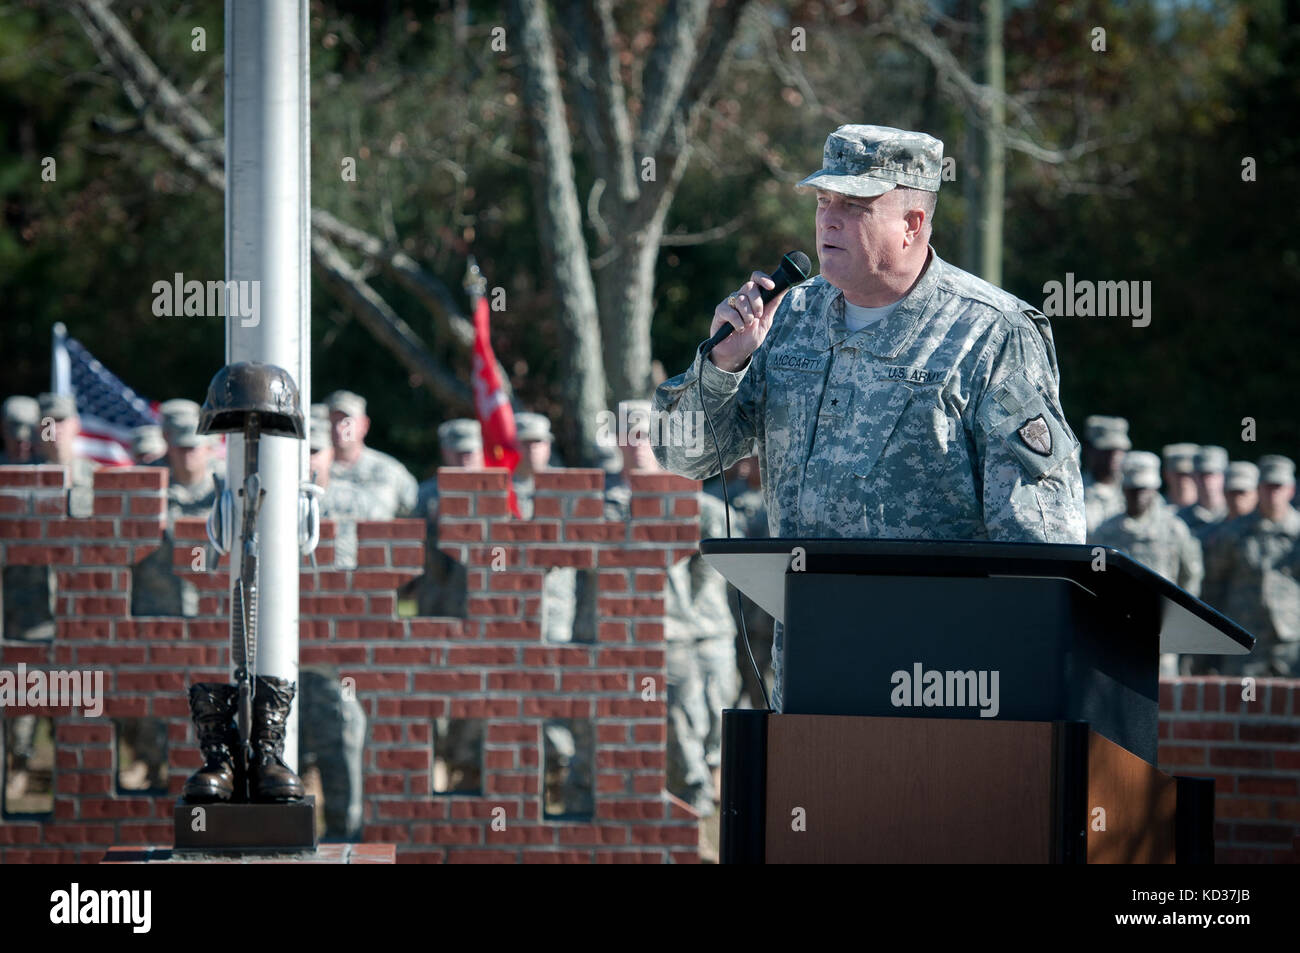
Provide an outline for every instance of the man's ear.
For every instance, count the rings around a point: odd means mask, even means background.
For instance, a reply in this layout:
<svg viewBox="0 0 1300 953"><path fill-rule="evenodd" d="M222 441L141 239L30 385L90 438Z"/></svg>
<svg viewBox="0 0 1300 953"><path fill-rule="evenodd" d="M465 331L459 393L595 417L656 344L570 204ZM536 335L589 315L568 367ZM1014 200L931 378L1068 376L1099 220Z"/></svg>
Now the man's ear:
<svg viewBox="0 0 1300 953"><path fill-rule="evenodd" d="M905 211L904 218L907 223L907 230L904 237L907 245L919 241L925 226L926 214L923 209L915 208Z"/></svg>

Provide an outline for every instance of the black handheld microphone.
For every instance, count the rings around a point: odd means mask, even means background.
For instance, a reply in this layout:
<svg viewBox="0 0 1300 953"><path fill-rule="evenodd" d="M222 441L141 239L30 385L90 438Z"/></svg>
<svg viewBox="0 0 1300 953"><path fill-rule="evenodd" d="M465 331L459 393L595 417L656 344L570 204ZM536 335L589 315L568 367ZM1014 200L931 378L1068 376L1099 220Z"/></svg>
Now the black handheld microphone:
<svg viewBox="0 0 1300 953"><path fill-rule="evenodd" d="M771 289L760 288L760 297L765 305L771 300L792 285L800 283L808 279L811 271L811 261L805 253L795 250L784 255L778 269L769 276L775 282L775 287ZM728 323L721 326L712 337L701 345L700 352L701 356L707 356L712 350L735 330L732 324Z"/></svg>

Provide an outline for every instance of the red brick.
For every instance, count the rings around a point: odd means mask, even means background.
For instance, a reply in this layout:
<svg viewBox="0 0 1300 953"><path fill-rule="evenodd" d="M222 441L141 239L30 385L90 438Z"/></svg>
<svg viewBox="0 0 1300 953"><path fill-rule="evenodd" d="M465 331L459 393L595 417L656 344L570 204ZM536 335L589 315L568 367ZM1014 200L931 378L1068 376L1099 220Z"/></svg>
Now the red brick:
<svg viewBox="0 0 1300 953"><path fill-rule="evenodd" d="M88 620L60 619L56 621L56 640L109 640L112 635L112 621L105 619ZM118 622L119 627L124 623Z"/></svg>
<svg viewBox="0 0 1300 953"><path fill-rule="evenodd" d="M1266 770L1273 767L1271 752L1255 748L1231 748L1217 747L1211 749L1209 753L1211 765L1218 767L1241 767L1262 769Z"/></svg>
<svg viewBox="0 0 1300 953"><path fill-rule="evenodd" d="M598 561L599 567L642 567L662 569L666 569L668 564L666 551L654 548L634 549L621 549L607 548L600 550Z"/></svg>
<svg viewBox="0 0 1300 953"><path fill-rule="evenodd" d="M66 487L66 467L50 465L37 465L35 466L11 466L0 467L0 487Z"/></svg>
<svg viewBox="0 0 1300 953"><path fill-rule="evenodd" d="M464 646L452 647L447 650L447 666L452 667L474 665L511 665L517 663L519 650L513 647L493 645L491 646Z"/></svg>
<svg viewBox="0 0 1300 953"><path fill-rule="evenodd" d="M577 568L592 568L595 564L595 552L589 548L582 549L576 548L531 548L527 555L528 565L551 568L555 567L570 566Z"/></svg>
<svg viewBox="0 0 1300 953"><path fill-rule="evenodd" d="M449 495L438 498L438 516L457 517L466 517L471 515L471 501L473 497L465 495Z"/></svg>
<svg viewBox="0 0 1300 953"><path fill-rule="evenodd" d="M1290 723L1259 723L1251 721L1241 722L1238 728L1238 738L1244 742L1251 741L1275 744L1293 744L1300 743L1300 724Z"/></svg>
<svg viewBox="0 0 1300 953"><path fill-rule="evenodd" d="M498 723L486 725L486 742L493 744L516 743L537 744L539 726L535 724L502 724Z"/></svg>
<svg viewBox="0 0 1300 953"><path fill-rule="evenodd" d="M645 518L662 519L665 514L665 499L661 497L633 497L630 502L630 513L633 519L641 519ZM692 499L690 502L698 507Z"/></svg>
<svg viewBox="0 0 1300 953"><path fill-rule="evenodd" d="M406 672L357 672L348 673L348 677L353 677L356 691L371 691L401 693L406 693L408 677Z"/></svg>
<svg viewBox="0 0 1300 953"><path fill-rule="evenodd" d="M450 700L449 713L452 718L483 718L518 717L520 706L518 699L491 699L473 698L467 699L459 698Z"/></svg>
<svg viewBox="0 0 1300 953"><path fill-rule="evenodd" d="M604 491L604 472L596 469L565 468L539 472L534 475L535 487L538 494L549 491L557 492Z"/></svg>
<svg viewBox="0 0 1300 953"><path fill-rule="evenodd" d="M1206 748L1202 746L1167 745L1159 748L1159 761L1161 765L1177 766L1204 765L1206 761Z"/></svg>
<svg viewBox="0 0 1300 953"><path fill-rule="evenodd" d="M1225 721L1180 721L1172 722L1172 736L1176 739L1207 740L1231 740L1234 736L1235 723Z"/></svg>
<svg viewBox="0 0 1300 953"><path fill-rule="evenodd" d="M487 691L552 692L556 690L556 673L507 671L509 672L487 672Z"/></svg>
<svg viewBox="0 0 1300 953"><path fill-rule="evenodd" d="M474 673L442 672L417 672L413 674L414 683L413 690L417 692L482 692L483 682L482 674Z"/></svg>
<svg viewBox="0 0 1300 953"><path fill-rule="evenodd" d="M562 502L559 498L536 495L534 499L533 518L561 518L563 514Z"/></svg>
<svg viewBox="0 0 1300 953"><path fill-rule="evenodd" d="M1215 801L1215 815L1220 818L1247 818L1266 819L1270 817L1272 804L1269 800L1261 798L1219 797Z"/></svg>
<svg viewBox="0 0 1300 953"><path fill-rule="evenodd" d="M498 492L504 494L508 490L509 474L506 469L475 469L451 467L439 467L437 473L439 494L460 492L469 493Z"/></svg>
<svg viewBox="0 0 1300 953"><path fill-rule="evenodd" d="M1237 793L1246 794L1266 794L1297 797L1297 778L1290 777L1242 776L1237 778Z"/></svg>
<svg viewBox="0 0 1300 953"><path fill-rule="evenodd" d="M683 517L687 518L698 517L700 508L698 500L694 498L678 498L673 501L672 515L678 517Z"/></svg>
<svg viewBox="0 0 1300 953"><path fill-rule="evenodd" d="M541 636L540 623L533 621L492 621L483 624L483 637L487 639L506 639L530 641L538 641Z"/></svg>
<svg viewBox="0 0 1300 953"><path fill-rule="evenodd" d="M559 647L553 648L523 647L523 665L527 667L550 667L565 666L588 667L592 665L591 650L581 647Z"/></svg>
<svg viewBox="0 0 1300 953"><path fill-rule="evenodd" d="M37 519L13 519L0 520L0 539L41 539L45 521Z"/></svg>
<svg viewBox="0 0 1300 953"><path fill-rule="evenodd" d="M379 750L375 752L375 766L382 770L396 770L425 771L430 769L431 753L427 751Z"/></svg>
<svg viewBox="0 0 1300 953"><path fill-rule="evenodd" d="M520 599L512 597L473 597L468 600L467 610L470 616L476 617L489 616L518 616L520 609Z"/></svg>
<svg viewBox="0 0 1300 953"><path fill-rule="evenodd" d="M647 494L660 493L686 493L695 494L701 490L701 481L693 480L668 473L643 471L633 471L625 474L627 484L634 494L639 493Z"/></svg>
<svg viewBox="0 0 1300 953"><path fill-rule="evenodd" d="M11 565L74 565L74 552L71 547L63 546L27 545L9 544L6 549L6 564Z"/></svg>
<svg viewBox="0 0 1300 953"><path fill-rule="evenodd" d="M446 863L451 864L517 864L519 852L517 850L503 849L501 850L452 850L448 852Z"/></svg>
<svg viewBox="0 0 1300 953"><path fill-rule="evenodd" d="M169 471L165 468L141 466L137 467L101 468L94 472L94 490L99 491L149 490L161 492L165 490L168 484Z"/></svg>
<svg viewBox="0 0 1300 953"><path fill-rule="evenodd" d="M44 645L32 646L0 645L0 660L9 665L16 665L20 663L31 665L46 665L51 664L51 659L53 644L48 642Z"/></svg>
<svg viewBox="0 0 1300 953"><path fill-rule="evenodd" d="M408 619L407 624L411 633L411 638L463 638L463 623L458 619Z"/></svg>
<svg viewBox="0 0 1300 953"><path fill-rule="evenodd" d="M626 692L630 690L628 673L605 673L563 672L560 689L563 692Z"/></svg>

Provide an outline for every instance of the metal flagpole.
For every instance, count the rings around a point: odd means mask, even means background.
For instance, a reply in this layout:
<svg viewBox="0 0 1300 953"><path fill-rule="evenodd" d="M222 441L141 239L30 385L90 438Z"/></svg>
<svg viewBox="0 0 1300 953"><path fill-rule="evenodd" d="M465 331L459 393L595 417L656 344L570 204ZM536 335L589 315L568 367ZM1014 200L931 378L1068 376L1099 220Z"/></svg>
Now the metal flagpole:
<svg viewBox="0 0 1300 953"><path fill-rule="evenodd" d="M226 139L225 256L228 295L226 317L226 362L259 361L286 369L298 385L304 417L311 402L310 360L308 0L225 0L225 121ZM273 438L260 441L260 481L265 494L259 519L259 593L256 674L298 681L299 568L299 485L308 478L308 441ZM236 489L244 483L245 452L243 435L229 435L228 486ZM297 770L297 722L296 709L287 726L284 761ZM240 525L243 510L238 510L233 524ZM247 502L236 494L237 508Z"/></svg>

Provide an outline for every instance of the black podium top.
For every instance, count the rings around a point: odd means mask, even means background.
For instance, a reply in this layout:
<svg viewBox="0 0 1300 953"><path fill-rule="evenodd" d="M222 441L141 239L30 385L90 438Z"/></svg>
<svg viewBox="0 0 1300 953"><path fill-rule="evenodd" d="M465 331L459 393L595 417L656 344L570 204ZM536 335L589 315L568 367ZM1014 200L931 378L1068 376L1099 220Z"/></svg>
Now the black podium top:
<svg viewBox="0 0 1300 953"><path fill-rule="evenodd" d="M1065 579L1125 614L1148 622L1147 630L1159 631L1161 653L1237 655L1250 653L1256 639L1236 623L1122 551L1093 545L974 541L935 541L843 539L704 539L699 546L706 561L748 597L777 620L784 622L785 575L796 547L802 547L804 572L881 576L1032 577Z"/></svg>

